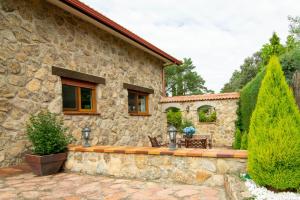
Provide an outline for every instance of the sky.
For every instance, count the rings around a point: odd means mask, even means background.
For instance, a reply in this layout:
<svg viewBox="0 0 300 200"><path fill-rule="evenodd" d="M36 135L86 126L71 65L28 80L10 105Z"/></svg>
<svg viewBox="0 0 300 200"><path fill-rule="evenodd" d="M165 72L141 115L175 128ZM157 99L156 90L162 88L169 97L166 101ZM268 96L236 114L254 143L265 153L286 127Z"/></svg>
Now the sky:
<svg viewBox="0 0 300 200"><path fill-rule="evenodd" d="M228 82L234 70L238 69L246 57L250 56L261 48L263 44L267 43L273 32L277 32L283 43L288 35L288 27L289 23L287 17L300 15L300 0L183 0L108 0L80 0L83 2L146 40L154 45L178 59L188 58L192 59L197 71L206 81L205 85L218 93L225 83Z"/></svg>

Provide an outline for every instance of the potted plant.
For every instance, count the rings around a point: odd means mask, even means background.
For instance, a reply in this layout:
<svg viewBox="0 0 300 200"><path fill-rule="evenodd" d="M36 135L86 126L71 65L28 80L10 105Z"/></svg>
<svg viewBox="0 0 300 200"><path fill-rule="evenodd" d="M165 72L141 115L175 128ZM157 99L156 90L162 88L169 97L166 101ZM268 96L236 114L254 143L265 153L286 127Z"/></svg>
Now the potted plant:
<svg viewBox="0 0 300 200"><path fill-rule="evenodd" d="M191 126L189 127L185 127L183 130L183 131L185 135L185 137L190 138L192 138L194 133L195 133L195 128Z"/></svg>
<svg viewBox="0 0 300 200"><path fill-rule="evenodd" d="M63 125L63 120L55 114L51 113L47 110L48 111L43 111L36 115L31 116L29 121L27 124L26 131L28 138L32 144L32 154L26 154L25 159L32 169L33 172L37 175L47 175L55 173L59 171L67 157L67 145L71 142L72 138L70 135L65 134L67 129Z"/></svg>
<svg viewBox="0 0 300 200"><path fill-rule="evenodd" d="M192 138L194 133L195 133L196 129L194 127L193 123L190 121L186 119L185 119L182 124L182 132L183 132L185 137L190 138Z"/></svg>

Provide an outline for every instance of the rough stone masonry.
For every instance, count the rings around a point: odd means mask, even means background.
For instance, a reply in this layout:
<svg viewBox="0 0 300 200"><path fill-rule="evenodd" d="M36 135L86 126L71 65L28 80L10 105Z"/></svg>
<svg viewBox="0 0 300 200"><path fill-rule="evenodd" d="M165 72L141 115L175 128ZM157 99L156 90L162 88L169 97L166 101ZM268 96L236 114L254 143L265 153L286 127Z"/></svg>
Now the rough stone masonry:
<svg viewBox="0 0 300 200"><path fill-rule="evenodd" d="M63 116L66 125L77 140L76 144L81 143L81 129L86 125L91 127L91 144L149 146L147 135L157 136L166 134L166 116L161 110L160 100L162 93L162 70L163 62L157 58L139 49L53 5L43 0L1 0L0 5L0 133L0 167L19 163L29 146L25 133L25 126L30 114L34 114L43 109L48 109ZM51 74L52 65L58 67L105 78L106 85L98 85L96 91L97 111L101 115L62 115L62 89L60 77ZM128 92L123 87L123 82L154 89L154 93L149 96L150 116L145 117L135 116L129 116L127 105Z"/></svg>

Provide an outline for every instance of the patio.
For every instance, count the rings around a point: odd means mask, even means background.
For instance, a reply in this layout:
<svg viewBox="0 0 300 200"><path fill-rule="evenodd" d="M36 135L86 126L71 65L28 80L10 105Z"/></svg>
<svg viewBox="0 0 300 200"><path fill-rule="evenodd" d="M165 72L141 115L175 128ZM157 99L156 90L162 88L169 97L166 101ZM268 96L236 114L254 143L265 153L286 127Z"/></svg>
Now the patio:
<svg viewBox="0 0 300 200"><path fill-rule="evenodd" d="M29 172L27 168L16 168L4 168L0 169L0 199L36 199L47 200L60 199L71 200L88 199L107 200L128 199L132 200L161 199L166 199L170 200L175 199L196 199L213 200L226 199L224 188L220 187L197 186L191 185L169 184L140 181L132 179L118 179L101 176L95 176L72 173L63 173L48 176L38 177Z"/></svg>

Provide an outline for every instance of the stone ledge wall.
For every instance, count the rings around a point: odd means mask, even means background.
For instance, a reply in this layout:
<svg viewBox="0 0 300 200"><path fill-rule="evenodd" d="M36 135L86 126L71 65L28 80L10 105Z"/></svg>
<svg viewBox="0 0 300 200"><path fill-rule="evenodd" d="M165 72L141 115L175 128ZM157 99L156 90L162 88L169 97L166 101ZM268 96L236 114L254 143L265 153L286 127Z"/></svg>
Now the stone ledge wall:
<svg viewBox="0 0 300 200"><path fill-rule="evenodd" d="M185 150L176 150L173 154L175 155L161 155L169 153L168 149L162 148L149 148L148 150L144 148L130 148L102 147L96 148L76 148L69 152L67 161L65 164L65 170L68 171L84 173L94 175L98 174L101 175L114 176L120 178L130 178L148 180L160 182L169 182L191 184L199 185L220 186L224 186L224 174L236 175L246 171L246 163L247 159L243 158L233 158L235 150L225 150L225 153L220 150L189 150L192 151L199 152L199 154L195 153L196 157L184 155ZM198 157L199 156L204 155L205 151L209 157ZM219 157L216 155L223 155L224 157L228 157L232 156L232 158L225 158ZM244 155L245 152L237 151L237 154ZM150 153L156 153L156 155L150 155ZM115 153L122 151L125 153ZM97 151L106 151L104 152L95 152Z"/></svg>
<svg viewBox="0 0 300 200"><path fill-rule="evenodd" d="M212 139L212 143L213 147L231 147L234 140L235 124L237 117L236 112L238 108L238 99L229 99L225 100L217 100L184 102L168 103L162 103L163 109L164 111L170 107L174 107L179 108L182 113L183 118L188 119L192 121L196 129L196 134L203 135L211 135ZM217 117L216 122L211 123L199 122L199 119L197 109L205 105L209 105L214 107L216 111ZM189 112L185 109L189 106Z"/></svg>
<svg viewBox="0 0 300 200"><path fill-rule="evenodd" d="M67 115L63 116L65 124L69 129L70 133L77 139L77 143L81 144L81 129L86 126L91 127L91 144L149 146L147 135L159 136L166 133L165 128L166 121L159 103L162 93L162 72L163 62L155 57L106 32L43 0L0 0L0 6L0 135L0 167L19 163L30 146L25 134L25 124L31 114L35 114L43 108L62 115L62 91L60 77L52 75L50 67L54 66L102 77L106 79L106 85L98 85L96 91L97 95L97 112L102 114L98 116L89 116ZM128 93L123 87L123 82L154 89L154 93L149 96L149 107L151 116L145 117L129 116L127 103Z"/></svg>

